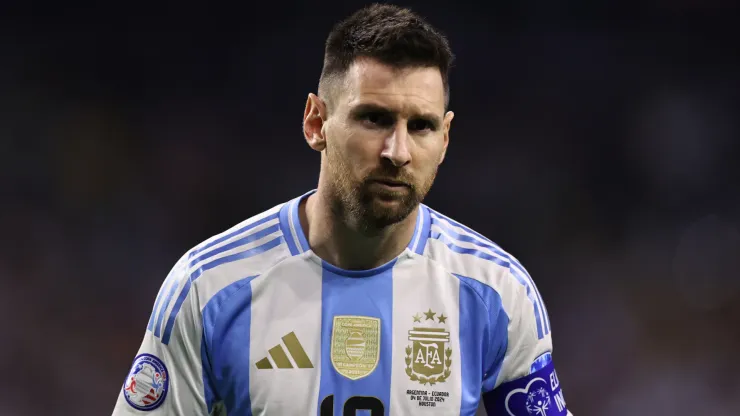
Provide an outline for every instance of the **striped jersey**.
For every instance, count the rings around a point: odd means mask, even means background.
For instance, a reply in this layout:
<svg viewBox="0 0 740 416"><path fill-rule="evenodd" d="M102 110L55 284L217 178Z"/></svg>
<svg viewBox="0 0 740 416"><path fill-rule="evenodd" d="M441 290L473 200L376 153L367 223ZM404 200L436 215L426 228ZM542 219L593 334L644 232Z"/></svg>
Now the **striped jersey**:
<svg viewBox="0 0 740 416"><path fill-rule="evenodd" d="M371 415L569 415L553 365L550 323L545 305L528 272L514 257L480 234L422 204L417 211L415 231L406 249L391 262L371 270L353 271L337 268L312 253L299 221L298 206L312 191L249 219L191 249L174 265L157 295L142 344L125 379L112 415L139 415L316 415L320 416Z"/></svg>

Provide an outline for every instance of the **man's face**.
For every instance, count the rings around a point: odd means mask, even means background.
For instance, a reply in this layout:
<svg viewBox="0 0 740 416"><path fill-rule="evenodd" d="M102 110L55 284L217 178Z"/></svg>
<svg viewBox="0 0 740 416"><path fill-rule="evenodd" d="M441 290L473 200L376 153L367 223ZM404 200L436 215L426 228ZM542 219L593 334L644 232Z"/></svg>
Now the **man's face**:
<svg viewBox="0 0 740 416"><path fill-rule="evenodd" d="M424 198L430 189L447 147L449 129L453 114L444 112L445 95L442 79L438 68L413 68L395 69L371 59L359 59L350 68L342 86L338 87L333 110L323 125L326 148L322 155L323 170L334 198L333 209L366 231L378 230L407 218Z"/></svg>

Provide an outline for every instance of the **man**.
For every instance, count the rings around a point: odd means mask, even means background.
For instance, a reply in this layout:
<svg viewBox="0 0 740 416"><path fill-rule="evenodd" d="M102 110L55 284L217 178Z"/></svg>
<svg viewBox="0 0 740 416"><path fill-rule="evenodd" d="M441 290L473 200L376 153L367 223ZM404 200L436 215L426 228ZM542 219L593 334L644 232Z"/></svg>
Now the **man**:
<svg viewBox="0 0 740 416"><path fill-rule="evenodd" d="M387 5L374 5L359 11L336 26L328 37L318 95L309 94L304 114L304 135L310 147L322 154L318 189L249 219L193 248L177 262L158 294L144 340L123 386L113 414L200 415L355 415L358 409L369 415L474 415L479 408L496 415L568 415L552 362L550 325L544 304L528 273L513 257L481 235L422 204L446 152L453 113L446 110L448 99L447 75L453 57L445 37L409 10Z"/></svg>

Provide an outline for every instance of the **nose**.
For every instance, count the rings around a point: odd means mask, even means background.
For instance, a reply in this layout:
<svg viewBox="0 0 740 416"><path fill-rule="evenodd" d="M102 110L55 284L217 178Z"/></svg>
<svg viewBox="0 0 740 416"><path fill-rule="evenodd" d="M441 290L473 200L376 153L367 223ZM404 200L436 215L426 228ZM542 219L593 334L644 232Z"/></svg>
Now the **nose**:
<svg viewBox="0 0 740 416"><path fill-rule="evenodd" d="M411 155L409 149L409 140L407 128L405 123L398 123L396 128L392 132L386 139L384 147L381 156L391 162L394 166L399 167L407 165L411 160Z"/></svg>

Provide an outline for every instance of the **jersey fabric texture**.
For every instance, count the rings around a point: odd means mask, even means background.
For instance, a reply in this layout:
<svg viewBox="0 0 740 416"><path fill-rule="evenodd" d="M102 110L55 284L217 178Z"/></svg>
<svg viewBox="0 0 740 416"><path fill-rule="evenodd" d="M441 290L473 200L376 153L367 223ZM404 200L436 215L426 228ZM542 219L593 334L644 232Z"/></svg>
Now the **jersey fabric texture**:
<svg viewBox="0 0 740 416"><path fill-rule="evenodd" d="M407 248L391 262L372 270L350 271L331 266L312 252L299 222L298 206L312 191L243 222L199 244L180 258L160 287L142 344L116 402L113 415L320 415L388 415L460 415L491 414L558 416L568 414L559 387L553 384L551 327L545 305L528 272L516 259L483 236L424 205L419 206L414 234Z"/></svg>

